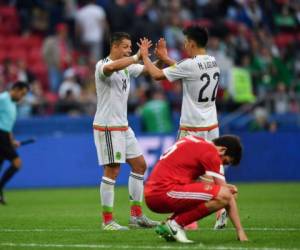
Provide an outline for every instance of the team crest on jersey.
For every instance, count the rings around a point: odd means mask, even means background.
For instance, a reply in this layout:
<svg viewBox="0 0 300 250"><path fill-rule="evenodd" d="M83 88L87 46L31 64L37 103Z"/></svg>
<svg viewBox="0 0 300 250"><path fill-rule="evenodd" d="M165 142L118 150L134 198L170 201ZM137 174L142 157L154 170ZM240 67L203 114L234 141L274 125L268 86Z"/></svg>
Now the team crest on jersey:
<svg viewBox="0 0 300 250"><path fill-rule="evenodd" d="M208 184L205 184L204 186L204 190L208 191L211 190L212 190L212 185Z"/></svg>
<svg viewBox="0 0 300 250"><path fill-rule="evenodd" d="M118 161L119 160L121 159L121 152L116 152L115 157Z"/></svg>
<svg viewBox="0 0 300 250"><path fill-rule="evenodd" d="M127 68L125 70L124 68L124 72L128 78L129 75L129 72Z"/></svg>

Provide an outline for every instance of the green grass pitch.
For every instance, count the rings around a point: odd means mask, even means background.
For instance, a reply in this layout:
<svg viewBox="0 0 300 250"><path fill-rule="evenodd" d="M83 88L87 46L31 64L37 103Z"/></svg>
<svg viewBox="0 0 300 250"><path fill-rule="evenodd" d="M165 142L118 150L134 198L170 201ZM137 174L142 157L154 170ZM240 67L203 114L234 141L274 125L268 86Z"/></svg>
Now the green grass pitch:
<svg viewBox="0 0 300 250"><path fill-rule="evenodd" d="M100 225L100 216L99 193L98 188L58 189L24 190L10 190L5 193L8 201L8 206L0 206L0 249L6 250L21 249L107 249L111 250L116 249L211 249L222 250L229 249L238 250L259 249L263 250L288 249L300 249L300 183L274 183L262 184L255 183L251 184L237 184L239 191L238 201L241 219L251 241L244 243L238 242L231 224L225 230L217 231L212 230L214 222L214 215L204 219L199 223L200 227L198 231L191 231L187 233L188 237L197 243L186 245L174 242L168 243L156 235L153 229L133 229L125 232L109 231L102 231ZM127 187L116 188L116 195L115 216L118 222L124 225L128 223L129 211ZM153 219L162 220L167 216L155 214L144 208L145 213Z"/></svg>

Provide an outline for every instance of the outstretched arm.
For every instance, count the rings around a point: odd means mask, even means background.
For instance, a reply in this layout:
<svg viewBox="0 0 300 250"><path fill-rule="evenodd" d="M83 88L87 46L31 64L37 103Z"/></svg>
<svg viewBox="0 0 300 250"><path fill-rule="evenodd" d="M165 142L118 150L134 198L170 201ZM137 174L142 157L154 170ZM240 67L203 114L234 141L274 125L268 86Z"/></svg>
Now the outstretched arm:
<svg viewBox="0 0 300 250"><path fill-rule="evenodd" d="M242 226L239 215L237 205L236 200L233 195L227 207L226 208L227 211L230 219L236 229L238 240L243 241L248 241L247 235L246 234Z"/></svg>
<svg viewBox="0 0 300 250"><path fill-rule="evenodd" d="M140 58L140 56L139 51L138 53L132 56L119 59L105 65L104 65L103 69L103 73L107 76L110 76L113 72L124 69L130 65L138 62Z"/></svg>
<svg viewBox="0 0 300 250"><path fill-rule="evenodd" d="M248 241L247 235L246 234L242 226L240 219L237 205L236 200L234 195L238 194L237 193L237 189L236 186L229 184L226 183L225 180L222 180L214 177L214 180L216 184L222 186L226 186L230 191L233 195L232 195L228 204L225 208L227 210L228 214L229 217L236 230L238 240L243 241Z"/></svg>

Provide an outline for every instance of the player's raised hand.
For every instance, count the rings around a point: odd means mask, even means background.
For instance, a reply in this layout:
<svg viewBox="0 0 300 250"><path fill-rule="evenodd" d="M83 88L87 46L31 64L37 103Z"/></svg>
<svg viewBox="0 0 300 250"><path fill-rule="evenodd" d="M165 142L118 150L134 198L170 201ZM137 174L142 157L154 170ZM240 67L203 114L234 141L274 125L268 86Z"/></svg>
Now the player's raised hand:
<svg viewBox="0 0 300 250"><path fill-rule="evenodd" d="M158 59L162 60L168 57L167 47L166 46L166 42L164 38L160 38L156 44L154 52Z"/></svg>
<svg viewBox="0 0 300 250"><path fill-rule="evenodd" d="M149 57L149 49L152 45L152 41L144 37L145 38L141 38L139 43L136 44L139 46L139 51L140 55L142 58L145 57Z"/></svg>

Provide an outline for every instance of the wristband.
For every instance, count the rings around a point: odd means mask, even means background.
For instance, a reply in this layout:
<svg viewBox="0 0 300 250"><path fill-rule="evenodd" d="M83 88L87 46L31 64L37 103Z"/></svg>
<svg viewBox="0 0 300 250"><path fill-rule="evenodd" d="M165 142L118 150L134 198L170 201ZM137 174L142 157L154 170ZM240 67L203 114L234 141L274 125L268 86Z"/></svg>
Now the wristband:
<svg viewBox="0 0 300 250"><path fill-rule="evenodd" d="M136 54L132 56L133 61L136 63L139 61L139 58L137 54Z"/></svg>

